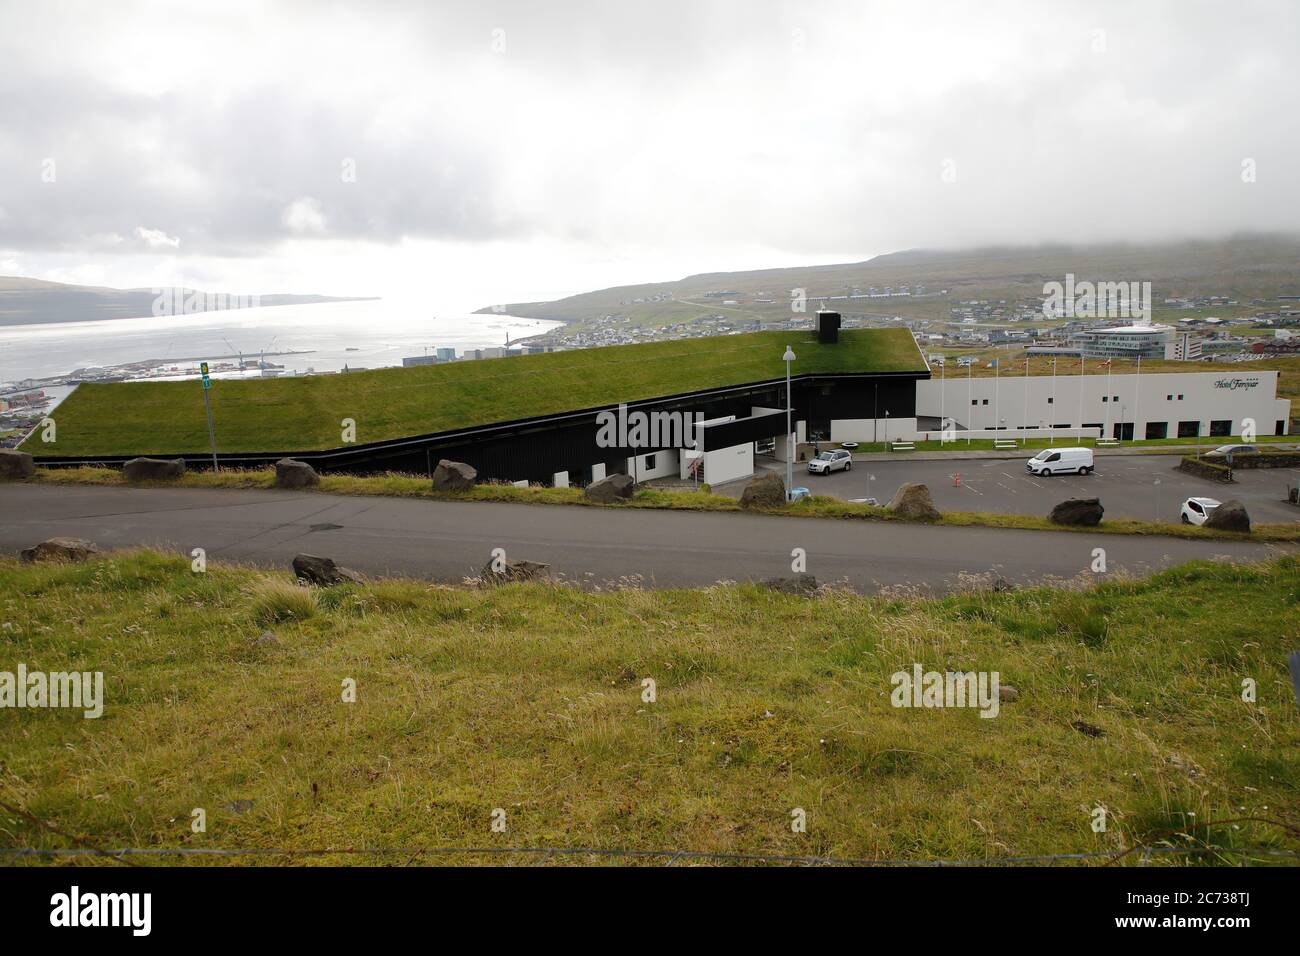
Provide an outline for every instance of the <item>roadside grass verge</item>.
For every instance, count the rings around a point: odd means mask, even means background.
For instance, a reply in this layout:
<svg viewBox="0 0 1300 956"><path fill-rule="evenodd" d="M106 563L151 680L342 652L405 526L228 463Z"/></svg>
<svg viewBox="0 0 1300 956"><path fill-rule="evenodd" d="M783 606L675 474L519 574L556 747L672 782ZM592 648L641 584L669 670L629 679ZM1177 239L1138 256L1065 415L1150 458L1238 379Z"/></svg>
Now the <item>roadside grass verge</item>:
<svg viewBox="0 0 1300 956"><path fill-rule="evenodd" d="M828 496L815 496L780 508L749 511L741 508L737 499L708 493L652 489L639 489L631 500L615 505L596 504L585 498L581 489L538 486L523 488L505 484L481 484L464 493L434 492L425 476L397 473L370 476L322 474L320 487L297 493L321 492L347 495L403 497L461 501L724 512L759 513L770 515L877 521L908 521L885 508L848 502ZM1129 519L1105 519L1096 527L1055 526L1045 517L984 512L945 512L939 521L926 523L954 526L1058 531L1097 534L1160 535L1192 540L1221 540L1279 542L1300 541L1300 521L1290 524L1256 524L1249 535L1176 524ZM137 487L171 487L269 489L274 487L274 469L227 470L217 473L191 471L178 480L166 482L125 482L119 470L99 467L38 468L34 482L48 484L82 484Z"/></svg>
<svg viewBox="0 0 1300 956"><path fill-rule="evenodd" d="M587 847L904 860L1007 858L1062 853L1120 853L1134 844L1251 850L1248 860L1300 848L1295 832L1270 822L1214 823L1251 817L1294 823L1300 815L1300 724L1284 658L1300 641L1300 558L1247 566L1200 562L1140 580L1117 580L1086 590L969 591L941 599L863 597L827 589L811 600L741 584L696 590L591 592L538 583L481 590L394 579L315 592L312 614L276 615L274 643L253 643L291 585L287 575L215 563L197 575L183 558L136 550L74 565L26 565L0 558L0 669L103 671L105 711L97 721L68 710L0 709L0 799L47 822L64 837L0 809L0 848L63 848L72 836L102 848ZM917 663L927 670L996 671L1021 694L988 720L973 709L893 708L891 675ZM135 858L136 863L234 863L210 858ZM510 862L503 858L433 856L419 862ZM193 809L206 810L207 832L191 832ZM1257 682L1257 702L1240 699L1245 677ZM807 814L807 833L791 831L794 808ZM345 678L356 681L356 703L340 699ZM1099 805L1108 811L1105 833L1090 826ZM495 807L506 812L506 832L490 829ZM1239 862L1241 857L1211 852L1202 862ZM655 681L655 701L643 700L645 678ZM609 862L581 855L551 862Z"/></svg>

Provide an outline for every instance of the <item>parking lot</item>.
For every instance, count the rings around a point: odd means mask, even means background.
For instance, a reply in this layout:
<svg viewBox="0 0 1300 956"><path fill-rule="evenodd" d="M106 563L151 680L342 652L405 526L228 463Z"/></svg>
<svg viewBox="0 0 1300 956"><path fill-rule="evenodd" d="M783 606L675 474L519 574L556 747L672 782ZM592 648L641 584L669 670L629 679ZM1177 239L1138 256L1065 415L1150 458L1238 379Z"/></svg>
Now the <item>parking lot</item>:
<svg viewBox="0 0 1300 956"><path fill-rule="evenodd" d="M921 459L890 461L855 461L852 470L826 476L809 474L805 465L795 467L794 484L808 487L814 494L829 493L841 498L874 497L884 506L903 482L920 482L927 485L940 511L985 511L1016 514L1046 515L1054 505L1068 498L1098 497L1109 516L1178 522L1183 499L1192 496L1242 500L1254 522L1300 522L1300 509L1285 502L1287 485L1300 479L1300 469L1237 469L1234 484L1226 485L1201 479L1175 470L1180 458L1175 455L1132 456L1096 454L1094 474L1036 478L1025 470L1025 458L945 460ZM784 466L767 459L761 465L784 476ZM743 481L719 490L739 496Z"/></svg>

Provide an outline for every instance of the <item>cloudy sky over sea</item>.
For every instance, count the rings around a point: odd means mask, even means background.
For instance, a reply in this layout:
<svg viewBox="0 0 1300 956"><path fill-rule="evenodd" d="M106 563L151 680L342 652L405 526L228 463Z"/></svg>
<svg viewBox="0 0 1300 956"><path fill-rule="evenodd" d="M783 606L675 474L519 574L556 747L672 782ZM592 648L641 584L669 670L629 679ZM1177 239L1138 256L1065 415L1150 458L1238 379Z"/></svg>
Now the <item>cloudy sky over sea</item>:
<svg viewBox="0 0 1300 956"><path fill-rule="evenodd" d="M433 307L467 309L513 299L554 297L621 282L676 278L692 272L857 259L906 247L1073 240L1152 239L1293 228L1300 195L1299 8L1288 2L1013 3L657 2L653 4L448 2L8 2L0 10L0 273L115 286L193 285L235 291L434 296Z"/></svg>

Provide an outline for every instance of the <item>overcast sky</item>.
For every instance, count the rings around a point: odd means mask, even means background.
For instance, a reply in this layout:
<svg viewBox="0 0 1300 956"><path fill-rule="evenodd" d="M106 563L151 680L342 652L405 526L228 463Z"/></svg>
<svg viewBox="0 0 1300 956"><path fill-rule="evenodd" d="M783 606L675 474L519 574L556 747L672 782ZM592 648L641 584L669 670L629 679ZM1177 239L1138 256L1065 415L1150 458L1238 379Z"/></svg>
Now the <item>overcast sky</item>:
<svg viewBox="0 0 1300 956"><path fill-rule="evenodd" d="M472 306L711 270L850 260L909 247L1226 235L1234 231L1295 230L1300 209L1300 6L1293 2L981 3L526 2L68 3L0 0L0 273L116 285L156 285L180 281L237 291L390 294L428 282L440 301Z"/></svg>

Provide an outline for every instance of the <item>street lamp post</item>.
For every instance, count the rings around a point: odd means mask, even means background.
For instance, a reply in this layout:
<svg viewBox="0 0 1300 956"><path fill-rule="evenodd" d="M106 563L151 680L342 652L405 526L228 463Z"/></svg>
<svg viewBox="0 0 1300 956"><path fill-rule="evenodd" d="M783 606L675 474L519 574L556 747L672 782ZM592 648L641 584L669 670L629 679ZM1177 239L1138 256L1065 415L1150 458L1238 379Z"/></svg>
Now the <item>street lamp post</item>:
<svg viewBox="0 0 1300 956"><path fill-rule="evenodd" d="M792 409L790 367L790 363L795 360L796 356L791 347L788 345L782 358L786 365L786 382L787 406L786 410L787 426L786 430L787 444L787 467L786 498L787 502L791 500L792 490L792 468L795 445L792 427Z"/></svg>

